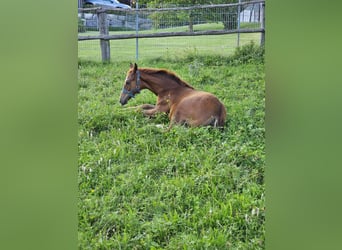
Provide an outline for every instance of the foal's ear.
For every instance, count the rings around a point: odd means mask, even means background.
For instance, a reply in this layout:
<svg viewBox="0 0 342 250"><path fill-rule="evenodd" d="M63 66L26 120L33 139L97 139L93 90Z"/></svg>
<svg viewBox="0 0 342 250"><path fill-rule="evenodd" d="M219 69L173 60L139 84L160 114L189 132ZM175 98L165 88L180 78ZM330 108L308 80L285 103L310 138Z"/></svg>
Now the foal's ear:
<svg viewBox="0 0 342 250"><path fill-rule="evenodd" d="M136 63L134 63L134 66L131 62L130 64L130 68L132 69L133 67L133 72L135 73L137 71L138 67Z"/></svg>

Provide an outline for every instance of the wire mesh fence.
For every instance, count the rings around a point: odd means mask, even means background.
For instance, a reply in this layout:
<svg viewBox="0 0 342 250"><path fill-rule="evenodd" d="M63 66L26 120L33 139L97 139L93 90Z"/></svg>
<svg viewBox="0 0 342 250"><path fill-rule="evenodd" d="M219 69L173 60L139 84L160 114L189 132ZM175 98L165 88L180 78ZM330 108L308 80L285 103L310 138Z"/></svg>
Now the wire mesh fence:
<svg viewBox="0 0 342 250"><path fill-rule="evenodd" d="M106 10L106 23L107 33L105 38L102 33L102 39L110 40L110 61L130 60L178 56L189 53L230 55L236 47L251 42L260 43L262 31L261 26L263 20L262 5L265 1L253 1L240 6L236 5L180 6L170 5L160 5L138 10L133 9L129 10ZM101 61L101 52L99 38L99 9L80 9L78 25L79 38L78 47L79 58L89 60ZM159 37L134 39L138 36L143 37L145 36L159 35ZM139 48L138 55L136 49L137 43ZM235 33L240 30L244 33Z"/></svg>

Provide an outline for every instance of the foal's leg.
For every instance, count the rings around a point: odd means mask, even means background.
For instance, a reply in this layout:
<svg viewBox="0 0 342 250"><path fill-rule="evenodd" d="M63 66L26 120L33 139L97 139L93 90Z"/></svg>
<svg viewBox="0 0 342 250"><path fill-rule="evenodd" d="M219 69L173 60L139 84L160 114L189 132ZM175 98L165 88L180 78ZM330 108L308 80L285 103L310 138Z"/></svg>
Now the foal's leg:
<svg viewBox="0 0 342 250"><path fill-rule="evenodd" d="M145 109L143 110L148 109L152 109L156 106L155 105L149 104L144 104L140 105L131 107L126 107L123 109L134 109L138 110Z"/></svg>
<svg viewBox="0 0 342 250"><path fill-rule="evenodd" d="M157 105L148 105L144 107L146 107L143 111L144 114L150 117L154 116L157 113L164 113L162 112L168 113L170 109L168 103L163 101L162 102L158 102Z"/></svg>
<svg viewBox="0 0 342 250"><path fill-rule="evenodd" d="M169 132L171 129L174 123L173 119L172 121L171 119L168 127L168 128L162 132Z"/></svg>
<svg viewBox="0 0 342 250"><path fill-rule="evenodd" d="M146 110L155 108L155 105L148 104L145 104L136 106L131 107L127 107L123 109L131 109L142 110Z"/></svg>
<svg viewBox="0 0 342 250"><path fill-rule="evenodd" d="M144 104L137 107L144 110L147 110L155 108L155 105L148 104Z"/></svg>
<svg viewBox="0 0 342 250"><path fill-rule="evenodd" d="M152 107L154 108L145 109L143 110L143 114L150 117L154 116L156 113L160 112L160 110L156 107Z"/></svg>

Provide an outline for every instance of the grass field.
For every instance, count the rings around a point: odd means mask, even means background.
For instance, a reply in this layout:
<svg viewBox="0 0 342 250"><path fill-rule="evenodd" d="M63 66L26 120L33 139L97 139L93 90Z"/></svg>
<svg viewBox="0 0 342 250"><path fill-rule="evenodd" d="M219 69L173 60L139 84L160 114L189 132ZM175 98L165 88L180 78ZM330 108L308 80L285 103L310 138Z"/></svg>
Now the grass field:
<svg viewBox="0 0 342 250"><path fill-rule="evenodd" d="M139 39L139 58L150 59L158 57L182 57L190 52L196 52L201 54L216 55L224 55L228 56L233 53L237 45L237 34L228 34L226 35L205 36L183 37L147 38L143 39ZM126 60L135 60L136 52L136 43L135 39L126 39L122 40L110 40L111 50L111 61L115 62L123 59ZM78 41L78 55L80 59L101 61L100 41L96 40L92 40L88 41ZM252 41L259 45L260 39L260 33L245 33L240 35L240 45L244 45L249 43ZM194 25L194 31L213 30L223 30L223 24L219 23L215 23L211 24ZM169 28L167 29L142 31L139 33L168 32L176 32L185 31L189 28L186 26L181 27ZM111 31L110 34L126 34L135 33L135 31ZM80 36L91 35L98 35L98 31L88 31L90 32L81 33Z"/></svg>
<svg viewBox="0 0 342 250"><path fill-rule="evenodd" d="M118 100L129 62L114 62L107 64L79 60L79 191L79 249L265 249L265 194L264 185L265 151L265 88L263 63L253 60L253 56L246 61L238 59L248 54L241 52L233 61L232 57L201 56L191 53L183 57L172 60L157 59L140 61L140 66L149 67L163 67L174 71L196 88L208 91L217 95L227 108L228 118L224 131L207 128L188 128L176 125L169 133L162 132L168 125L167 115L160 115L153 119L148 119L138 112L120 106ZM146 103L154 103L156 98L145 89L127 104L131 106Z"/></svg>

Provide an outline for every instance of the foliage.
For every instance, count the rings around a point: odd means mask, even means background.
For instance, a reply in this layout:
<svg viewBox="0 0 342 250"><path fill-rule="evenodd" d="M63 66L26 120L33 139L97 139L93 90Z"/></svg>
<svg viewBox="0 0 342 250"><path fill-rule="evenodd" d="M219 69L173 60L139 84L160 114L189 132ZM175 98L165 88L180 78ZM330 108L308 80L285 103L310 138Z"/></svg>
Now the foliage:
<svg viewBox="0 0 342 250"><path fill-rule="evenodd" d="M86 28L84 24L83 19L80 17L78 17L78 32L81 33L86 32Z"/></svg>
<svg viewBox="0 0 342 250"><path fill-rule="evenodd" d="M235 59L215 56L199 57L194 53L177 60L160 59L138 62L141 66L169 68L196 88L214 93L225 104L228 114L228 120L223 131L205 127L201 128L188 128L176 125L169 133L162 132L168 125L167 115L159 115L153 119L149 119L133 109L126 109L119 105L118 100L129 62L103 64L83 61L79 61L79 174L78 178L79 192L79 249L265 249L265 196L264 185L265 151L265 99L264 65L255 61L248 61L244 64L232 63ZM147 90L143 92L129 102L128 106L155 102L155 96Z"/></svg>
<svg viewBox="0 0 342 250"><path fill-rule="evenodd" d="M217 22L221 21L224 25L224 29L229 30L237 28L237 7L227 7L225 8L197 9L186 11L175 11L154 13L149 16L153 21L154 25L154 28L159 28L170 27L178 25L189 25L189 30L193 32L193 25L195 24L207 22ZM184 6L204 4L208 4L208 2L203 0L185 0L171 1L165 0L163 1L147 1L146 3L148 7L156 8L179 7ZM238 2L235 0L225 1L223 0L215 0L210 2L210 4L222 4Z"/></svg>
<svg viewBox="0 0 342 250"><path fill-rule="evenodd" d="M264 46L260 46L256 45L252 40L250 43L243 46L237 48L234 53L232 57L233 61L235 62L242 63L246 63L255 62L264 63L264 57L265 51Z"/></svg>
<svg viewBox="0 0 342 250"><path fill-rule="evenodd" d="M164 28L174 27L179 26L183 26L188 24L188 19L189 19L185 11L171 11L169 12L155 12L149 15L149 19L153 20L153 26L155 29Z"/></svg>
<svg viewBox="0 0 342 250"><path fill-rule="evenodd" d="M237 11L237 7L232 7L228 8L224 8L222 11L221 16L222 23L224 24L224 29L226 30L230 30L237 29L237 22L238 18Z"/></svg>
<svg viewBox="0 0 342 250"><path fill-rule="evenodd" d="M162 4L160 5L166 4L170 4L186 6L192 5L209 4L220 4L237 2L239 1L235 0L213 0L209 2L206 0L165 0L161 1L157 0L139 0L139 4L140 3L151 5Z"/></svg>
<svg viewBox="0 0 342 250"><path fill-rule="evenodd" d="M237 29L238 7L227 7L225 8L203 9L194 10L183 12L180 16L179 12L169 12L155 13L149 16L154 22L154 28L158 28L171 27L177 25L189 25L189 30L192 31L192 25L205 22L222 22L225 30ZM209 4L220 4L237 3L237 0L213 0L209 2L205 0L165 0L161 1L153 0L140 0L139 2L140 6L148 7L153 8L162 8L187 6L191 6ZM243 2L248 2L252 0L247 0ZM243 10L244 6L242 6L240 10Z"/></svg>
<svg viewBox="0 0 342 250"><path fill-rule="evenodd" d="M264 46L260 46L255 44L256 43L252 40L246 44L236 48L232 55L227 57L219 55L214 55L210 56L201 54L194 50L190 52L183 58L184 62L190 63L191 68L199 68L195 66L200 62L201 66L208 66L212 65L221 66L227 65L230 66L246 64L252 63L263 64L265 55L265 50Z"/></svg>

